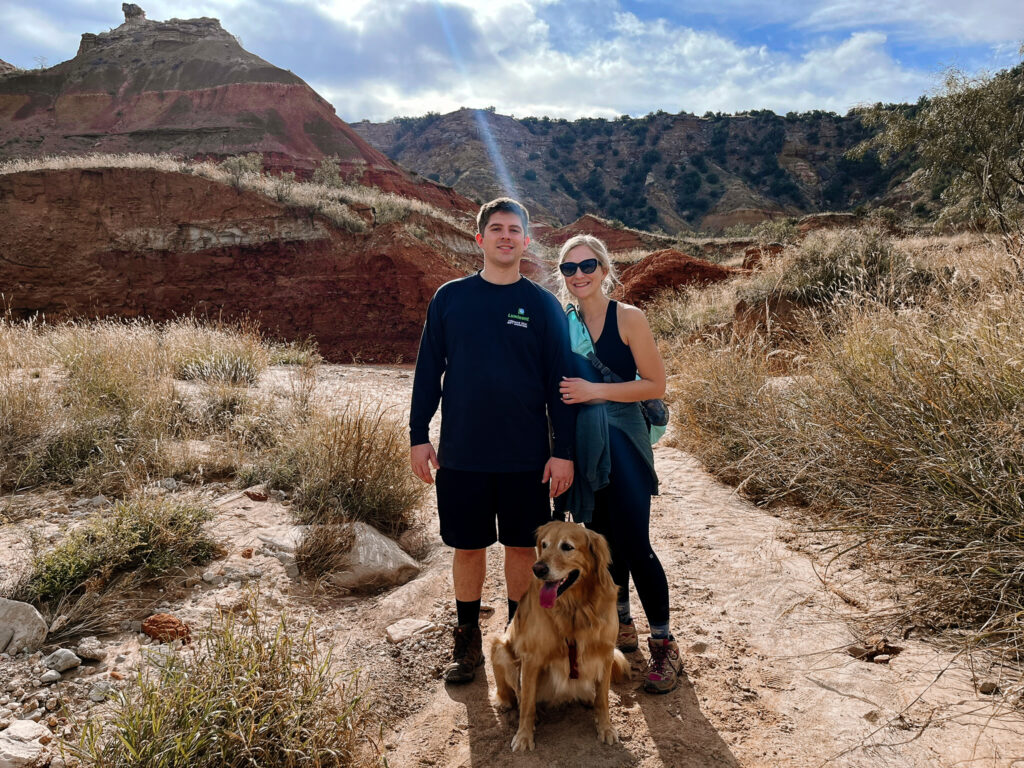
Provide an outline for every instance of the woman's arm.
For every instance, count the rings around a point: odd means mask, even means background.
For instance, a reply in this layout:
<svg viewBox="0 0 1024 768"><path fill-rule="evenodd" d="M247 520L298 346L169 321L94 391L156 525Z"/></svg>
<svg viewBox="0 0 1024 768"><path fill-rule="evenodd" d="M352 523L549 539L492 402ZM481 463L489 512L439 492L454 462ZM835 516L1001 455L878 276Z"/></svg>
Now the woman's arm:
<svg viewBox="0 0 1024 768"><path fill-rule="evenodd" d="M568 378L562 381L560 390L566 403L579 404L599 400L619 402L633 402L664 397L666 382L664 366L645 315L641 310L630 305L620 304L617 318L621 336L629 347L635 361L640 379L631 382L613 383L595 383L577 378Z"/></svg>

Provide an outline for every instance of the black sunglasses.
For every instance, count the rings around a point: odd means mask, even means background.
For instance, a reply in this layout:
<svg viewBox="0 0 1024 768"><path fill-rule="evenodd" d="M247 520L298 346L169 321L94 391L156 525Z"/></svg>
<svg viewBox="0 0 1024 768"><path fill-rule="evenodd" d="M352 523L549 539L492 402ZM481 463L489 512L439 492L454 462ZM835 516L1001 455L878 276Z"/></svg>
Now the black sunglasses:
<svg viewBox="0 0 1024 768"><path fill-rule="evenodd" d="M579 262L565 262L559 265L559 269L562 274L567 277L573 276L576 272L578 267L583 274L591 274L595 272L599 264L598 258L590 258Z"/></svg>

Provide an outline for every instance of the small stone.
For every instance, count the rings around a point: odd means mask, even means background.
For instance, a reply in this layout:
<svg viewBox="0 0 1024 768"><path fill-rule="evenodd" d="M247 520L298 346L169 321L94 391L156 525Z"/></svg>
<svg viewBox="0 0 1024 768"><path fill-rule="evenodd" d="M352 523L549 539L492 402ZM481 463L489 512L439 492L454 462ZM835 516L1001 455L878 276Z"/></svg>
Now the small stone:
<svg viewBox="0 0 1024 768"><path fill-rule="evenodd" d="M891 659L891 655L887 654L881 654L874 656L871 660L872 662L878 664L889 664Z"/></svg>
<svg viewBox="0 0 1024 768"><path fill-rule="evenodd" d="M979 693L986 695L991 695L996 694L999 690L998 684L994 681L983 681L978 686Z"/></svg>
<svg viewBox="0 0 1024 768"><path fill-rule="evenodd" d="M100 703L106 700L108 696L113 690L113 685L105 681L100 681L93 685L89 692L88 696L89 700L96 703Z"/></svg>
<svg viewBox="0 0 1024 768"><path fill-rule="evenodd" d="M175 478L171 477L167 477L160 481L160 486L169 491L176 491L179 487L179 482Z"/></svg>
<svg viewBox="0 0 1024 768"><path fill-rule="evenodd" d="M425 631L433 627L432 623L426 620L411 618L404 618L386 628L386 632L387 638L390 643L396 644L401 643L420 632Z"/></svg>
<svg viewBox="0 0 1024 768"><path fill-rule="evenodd" d="M255 488L253 489L248 489L244 491L244 495L253 501L264 502L268 500L268 494L261 490Z"/></svg>
<svg viewBox="0 0 1024 768"><path fill-rule="evenodd" d="M48 685L56 682L61 679L61 673L55 670L49 670L43 674L40 679L41 683Z"/></svg>
<svg viewBox="0 0 1024 768"><path fill-rule="evenodd" d="M93 497L88 500L88 505L95 508L106 506L110 503L108 498L102 494L100 494L94 497Z"/></svg>
<svg viewBox="0 0 1024 768"><path fill-rule="evenodd" d="M49 655L42 660L43 665L49 669L63 672L78 666L81 664L81 659L73 652L69 649L64 648L60 648Z"/></svg>
<svg viewBox="0 0 1024 768"><path fill-rule="evenodd" d="M180 638L187 642L192 638L189 626L171 614L159 613L151 616L144 621L142 628L144 633L155 640L165 642Z"/></svg>
<svg viewBox="0 0 1024 768"><path fill-rule="evenodd" d="M699 641L692 644L688 649L690 653L697 654L702 654L708 650L708 644Z"/></svg>
<svg viewBox="0 0 1024 768"><path fill-rule="evenodd" d="M221 584L224 580L222 575L211 569L203 573L202 578L203 581L214 586Z"/></svg>
<svg viewBox="0 0 1024 768"><path fill-rule="evenodd" d="M859 660L864 660L872 653L867 649L858 645L852 645L847 647L846 652L853 657Z"/></svg>
<svg viewBox="0 0 1024 768"><path fill-rule="evenodd" d="M56 710L59 707L60 703L58 699L53 696L46 701L45 706L46 710L52 712Z"/></svg>
<svg viewBox="0 0 1024 768"><path fill-rule="evenodd" d="M254 547L247 547L240 552L241 556L246 559L252 559L254 552Z"/></svg>
<svg viewBox="0 0 1024 768"><path fill-rule="evenodd" d="M124 662L127 660L127 656L123 654L120 654L115 657L115 663L119 664Z"/></svg>

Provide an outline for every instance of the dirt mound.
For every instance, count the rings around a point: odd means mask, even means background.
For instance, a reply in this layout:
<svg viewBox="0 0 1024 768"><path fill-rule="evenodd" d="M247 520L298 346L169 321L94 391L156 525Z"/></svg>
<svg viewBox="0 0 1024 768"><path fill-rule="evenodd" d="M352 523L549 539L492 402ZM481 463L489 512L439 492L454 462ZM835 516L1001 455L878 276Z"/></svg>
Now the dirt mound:
<svg viewBox="0 0 1024 768"><path fill-rule="evenodd" d="M659 292L667 289L693 285L704 285L721 281L740 274L744 274L745 270L720 265L697 258L673 249L664 249L650 254L642 260L623 271L620 278L623 285L623 297L625 301L635 304L642 304Z"/></svg>
<svg viewBox="0 0 1024 768"><path fill-rule="evenodd" d="M769 243L762 245L754 245L745 249L742 265L744 269L753 269L764 264L767 261L781 253L784 249L783 243Z"/></svg>
<svg viewBox="0 0 1024 768"><path fill-rule="evenodd" d="M0 159L95 152L112 153L169 153L185 157L219 157L260 151L268 168L294 171L306 178L324 157L338 157L344 177L456 210L475 211L473 203L452 190L406 172L366 142L334 114L334 108L298 77L244 50L215 18L151 22L142 15L129 17L124 24L103 34L84 34L76 57L48 69L14 72L0 79Z"/></svg>
<svg viewBox="0 0 1024 768"><path fill-rule="evenodd" d="M594 215L586 214L570 224L557 229L540 232L535 231L536 239L546 245L555 248L559 247L572 237L581 234L588 234L601 239L612 253L626 251L664 248L673 242L671 238L624 227L617 227Z"/></svg>
<svg viewBox="0 0 1024 768"><path fill-rule="evenodd" d="M441 284L479 266L476 245L469 234L443 221L416 214L362 233L348 232L320 215L194 175L150 170L109 169L40 171L0 175L0 244L0 284L16 318L43 312L48 318L113 316L150 318L159 321L186 314L254 318L266 331L287 339L316 338L325 357L334 361L409 361L415 356L427 302Z"/></svg>

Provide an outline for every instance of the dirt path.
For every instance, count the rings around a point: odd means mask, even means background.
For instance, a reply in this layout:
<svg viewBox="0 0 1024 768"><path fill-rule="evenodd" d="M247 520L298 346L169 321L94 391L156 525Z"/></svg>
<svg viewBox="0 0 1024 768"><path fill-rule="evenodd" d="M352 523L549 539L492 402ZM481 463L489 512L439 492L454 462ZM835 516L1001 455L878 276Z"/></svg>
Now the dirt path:
<svg viewBox="0 0 1024 768"><path fill-rule="evenodd" d="M387 665L370 664L370 678L400 717L384 741L391 766L643 766L702 767L711 766L1024 766L1024 718L999 696L978 694L975 683L996 673L964 660L921 639L897 640L902 650L886 664L856 660L846 648L862 640L853 629L858 612L890 597L891 586L867 581L860 570L831 572L827 589L813 555L786 544L797 537L792 524L756 509L705 473L693 458L671 447L658 446L655 457L663 488L652 513L652 537L669 577L673 626L684 652L686 679L677 691L659 698L638 690L644 653L633 653L634 682L614 687L611 713L623 741L612 747L597 744L591 712L575 704L539 716L536 753L513 755L509 749L517 717L493 707L493 679L488 665L470 686L448 688L433 676L444 662L448 639L439 635L409 652L394 647ZM440 546L420 579L366 606L366 621L379 629L404 616L452 622L449 552ZM505 613L500 550L492 549L483 601L496 609L484 619L485 640L503 628ZM392 369L383 380L386 396L399 401L409 382ZM634 595L634 611L643 637L643 615Z"/></svg>
<svg viewBox="0 0 1024 768"><path fill-rule="evenodd" d="M898 647L886 664L857 660L846 649L867 639L856 634L866 612L897 599L900 583L872 580L853 564L831 565L823 582L826 540L750 505L705 473L693 458L664 444L655 451L662 492L652 507L652 538L669 578L673 627L684 653L685 679L677 691L659 698L639 691L644 654L633 653L634 682L613 687L611 713L622 743L612 746L598 745L591 712L576 704L539 715L535 753L512 755L510 748L517 715L496 710L489 665L466 687L444 687L439 675L448 658L454 614L450 552L438 542L433 496L423 505L424 539L414 549L425 558L421 576L396 590L372 597L332 595L290 578L277 558L266 553L263 543L294 530L286 501L254 501L221 485L186 490L218 511L212 530L225 544L226 556L157 596L156 609L174 613L196 627L203 627L220 611L237 609L256 585L264 608L275 616L282 608L301 623L308 619L343 667L358 670L367 698L384 725L381 750L392 768L487 766L549 766L706 768L711 766L874 767L1024 766L1024 714L999 691L983 696L976 683L1010 686L981 656L968 660L923 639L889 638ZM408 368L324 365L318 373L321 394L339 406L355 397L383 400L399 416L407 412L412 380ZM44 493L31 502L38 514L0 529L0 547L11 556L0 561L0 578L26 556L29 532L56 539L76 515ZM84 705L90 684L138 661L142 642L136 630L106 639L112 661L80 668L69 688ZM506 613L500 550L490 555L484 598L484 640L503 630ZM432 623L427 631L395 645L386 640L386 627L405 617ZM278 367L261 380L260 389L289 391L293 372ZM11 660L0 664L0 677L30 678L26 664ZM634 612L643 638L647 628L634 595Z"/></svg>

